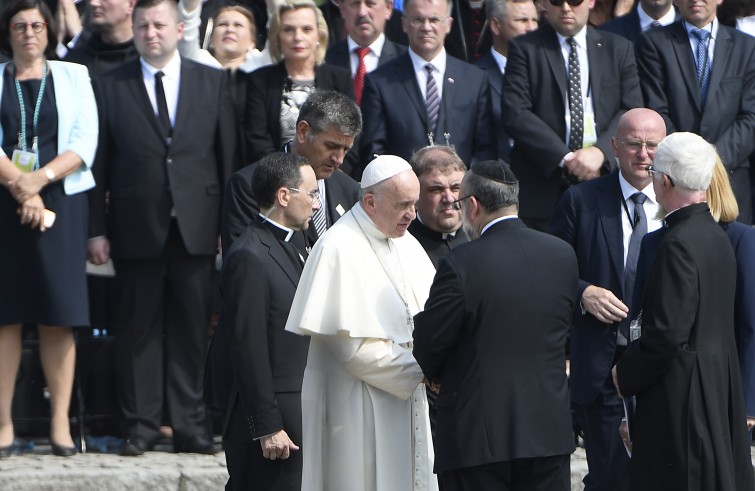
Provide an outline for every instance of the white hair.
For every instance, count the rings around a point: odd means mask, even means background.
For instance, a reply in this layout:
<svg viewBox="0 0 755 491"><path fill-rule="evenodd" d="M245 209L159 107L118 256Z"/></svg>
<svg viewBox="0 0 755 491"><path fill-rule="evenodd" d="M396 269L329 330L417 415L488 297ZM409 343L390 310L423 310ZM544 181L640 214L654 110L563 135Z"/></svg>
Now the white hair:
<svg viewBox="0 0 755 491"><path fill-rule="evenodd" d="M653 160L653 168L669 176L675 185L688 190L706 190L710 183L716 161L716 151L714 147L700 136L690 132L677 132L666 137L659 144Z"/></svg>

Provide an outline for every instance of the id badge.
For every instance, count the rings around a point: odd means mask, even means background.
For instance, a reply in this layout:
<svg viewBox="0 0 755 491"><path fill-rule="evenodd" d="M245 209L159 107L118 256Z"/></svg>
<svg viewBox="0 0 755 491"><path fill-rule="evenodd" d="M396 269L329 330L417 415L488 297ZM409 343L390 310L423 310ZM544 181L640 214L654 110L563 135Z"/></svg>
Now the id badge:
<svg viewBox="0 0 755 491"><path fill-rule="evenodd" d="M18 169L26 173L34 171L37 159L37 155L35 153L17 149L13 151L11 160Z"/></svg>
<svg viewBox="0 0 755 491"><path fill-rule="evenodd" d="M583 144L583 148L588 148L594 145L597 140L597 132L595 122L594 113L590 97L587 97L586 104L587 110L584 111L584 123Z"/></svg>

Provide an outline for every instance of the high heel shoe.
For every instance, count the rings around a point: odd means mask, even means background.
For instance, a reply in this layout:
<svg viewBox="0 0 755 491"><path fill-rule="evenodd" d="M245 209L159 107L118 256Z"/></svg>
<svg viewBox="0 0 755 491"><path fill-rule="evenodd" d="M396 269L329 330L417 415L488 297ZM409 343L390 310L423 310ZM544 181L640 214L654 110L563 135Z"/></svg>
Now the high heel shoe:
<svg viewBox="0 0 755 491"><path fill-rule="evenodd" d="M13 455L18 455L25 451L29 451L30 446L29 442L19 438L14 438L12 443L6 446L0 447L0 459L4 459L9 457Z"/></svg>
<svg viewBox="0 0 755 491"><path fill-rule="evenodd" d="M70 457L78 453L78 449L74 446L69 447L63 446L57 444L51 440L50 443L52 450L53 455L61 457Z"/></svg>

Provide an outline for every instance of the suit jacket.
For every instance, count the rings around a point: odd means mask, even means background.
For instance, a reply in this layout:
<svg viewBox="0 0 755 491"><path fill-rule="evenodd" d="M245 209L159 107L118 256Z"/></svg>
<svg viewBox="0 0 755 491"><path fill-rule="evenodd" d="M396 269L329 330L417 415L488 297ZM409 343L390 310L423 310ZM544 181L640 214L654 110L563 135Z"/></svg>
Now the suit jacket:
<svg viewBox="0 0 755 491"><path fill-rule="evenodd" d="M277 151L281 145L280 115L282 95L287 74L284 63L280 63L260 68L249 74L245 114L245 118L247 145L247 154L250 162L255 162L270 153ZM354 99L351 72L340 67L322 64L315 68L317 89L324 90L336 90Z"/></svg>
<svg viewBox="0 0 755 491"><path fill-rule="evenodd" d="M552 217L562 189L562 171L558 165L569 150L566 140L566 123L564 115L568 106L566 69L556 32L548 23L537 30L511 40L502 92L502 111L505 128L514 142L510 157L512 168L520 182L520 215L524 221L544 229ZM615 168L610 143L620 118L626 110L643 105L632 44L625 39L610 33L601 32L587 27L589 75L597 132L596 145L606 157L603 170L607 172Z"/></svg>
<svg viewBox="0 0 755 491"><path fill-rule="evenodd" d="M234 120L226 83L227 73L182 58L178 103L172 138L166 140L162 135L142 78L142 70L139 59L130 61L96 79L96 91L100 115L100 137L94 169L97 185L91 197L90 237L105 235L110 239L112 257L126 259L155 257L162 251L171 224L173 211L183 241L190 254L212 255L216 253L222 189L232 171L234 150ZM106 214L106 195L109 191L109 199Z"/></svg>
<svg viewBox="0 0 755 491"><path fill-rule="evenodd" d="M493 118L495 133L494 133L497 144L497 157L502 159L508 162L511 148L513 142L506 132L503 123L500 104L503 79L503 75L498 64L489 50L475 65L487 72L490 89L492 114Z"/></svg>
<svg viewBox="0 0 755 491"><path fill-rule="evenodd" d="M622 16L613 19L599 26L598 29L604 31L612 33L623 37L634 43L642 32L639 15L636 8L633 8L630 12Z"/></svg>
<svg viewBox="0 0 755 491"><path fill-rule="evenodd" d="M350 54L348 50L348 44L346 38L332 45L331 45L326 54L325 63L346 68L351 74L351 69ZM406 52L406 46L393 42L386 38L381 54L378 61L378 65L381 66Z"/></svg>
<svg viewBox="0 0 755 491"><path fill-rule="evenodd" d="M276 393L300 392L306 363L309 339L286 332L284 327L304 264L294 260L268 226L256 218L245 230L225 255L221 278L222 306L218 326L207 357L206 398L212 406L229 410L238 400L250 425L249 441L285 428L284 419L276 400Z"/></svg>
<svg viewBox="0 0 755 491"><path fill-rule="evenodd" d="M623 208L620 204L623 198L617 171L568 189L562 197L547 231L569 243L575 250L579 267L579 278L578 300L588 286L595 285L607 289L629 306L632 292L623 293L624 257L622 218ZM593 402L603 387L612 367L615 353L618 323L607 325L588 312L582 313L582 308L576 308L573 317L570 341L570 384L572 401L578 404L587 405Z"/></svg>
<svg viewBox="0 0 755 491"><path fill-rule="evenodd" d="M470 241L462 227L458 229L455 235L444 239L442 233L430 229L417 218L410 225L408 231L417 239L437 270L440 259L450 250Z"/></svg>
<svg viewBox="0 0 755 491"><path fill-rule="evenodd" d="M415 316L413 353L426 376L442 385L436 403L435 473L516 459L569 454L574 448L565 365L565 345L577 291L577 263L573 250L560 239L529 229L519 219L507 219L492 226L478 239L453 249L441 259L424 311Z"/></svg>
<svg viewBox="0 0 755 491"><path fill-rule="evenodd" d="M252 191L252 177L258 163L254 163L241 169L232 175L227 185L223 203L221 225L221 232L223 251L228 251L234 241L242 234L249 224L257 219L259 212L259 206ZM329 226L336 221L358 201L359 189L359 184L343 172L336 171L325 181L326 197L326 218ZM306 258L309 248L317 241L317 234L312 222L306 232L295 232L292 242Z"/></svg>
<svg viewBox="0 0 755 491"><path fill-rule="evenodd" d="M415 151L429 144L426 105L421 93L409 54L407 53L367 74L361 108L364 122L364 129L360 144L360 153L365 167L374 154L393 154L409 160ZM443 79L443 93L435 137L436 144L445 144L444 132L450 133L450 142L463 161L468 165L477 160L495 159L496 153L494 140L489 88L485 72L448 55L446 70Z"/></svg>
<svg viewBox="0 0 755 491"><path fill-rule="evenodd" d="M662 115L666 123L668 133L686 131L697 133L715 146L730 175L731 184L740 206L740 221L750 224L752 216L748 158L755 148L755 38L724 25L719 25L705 106L702 106L694 56L682 20L670 25L643 33L637 43L637 56L642 89L647 106Z"/></svg>
<svg viewBox="0 0 755 491"><path fill-rule="evenodd" d="M736 261L728 237L714 221L706 203L701 203L679 209L666 218L666 228L648 279L643 303L641 337L630 345L617 364L618 384L624 396L636 396L630 485L637 490L700 489L753 489L753 475L745 417L735 335L734 309L735 305Z"/></svg>

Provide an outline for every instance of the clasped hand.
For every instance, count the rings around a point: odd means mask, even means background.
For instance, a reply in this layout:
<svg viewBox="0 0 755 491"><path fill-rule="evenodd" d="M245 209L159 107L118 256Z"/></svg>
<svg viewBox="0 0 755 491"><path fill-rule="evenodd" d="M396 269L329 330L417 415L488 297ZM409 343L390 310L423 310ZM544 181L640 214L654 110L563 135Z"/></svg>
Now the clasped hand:
<svg viewBox="0 0 755 491"><path fill-rule="evenodd" d="M260 441L263 453L263 457L272 460L289 458L291 451L298 451L299 447L293 443L287 434L283 429L273 434L262 437Z"/></svg>
<svg viewBox="0 0 755 491"><path fill-rule="evenodd" d="M16 179L8 183L8 189L16 201L22 204L39 193L47 181L47 178L42 174L37 171L34 172L22 173Z"/></svg>

